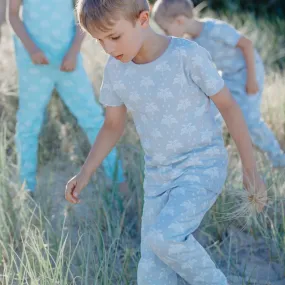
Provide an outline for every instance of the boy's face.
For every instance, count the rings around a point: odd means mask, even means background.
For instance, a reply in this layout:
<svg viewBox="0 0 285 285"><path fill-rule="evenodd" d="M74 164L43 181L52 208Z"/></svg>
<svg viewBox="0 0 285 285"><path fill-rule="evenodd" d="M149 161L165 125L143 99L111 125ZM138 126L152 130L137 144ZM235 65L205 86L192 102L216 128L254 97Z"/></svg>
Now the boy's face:
<svg viewBox="0 0 285 285"><path fill-rule="evenodd" d="M173 19L166 20L168 19L162 19L158 21L157 22L158 25L163 29L166 34L171 36L178 37L183 37L185 33L185 30L184 23L177 18Z"/></svg>
<svg viewBox="0 0 285 285"><path fill-rule="evenodd" d="M105 32L98 30L93 29L90 33L92 37L98 40L106 53L125 63L132 61L139 52L142 46L144 37L144 33L143 32L146 26L148 26L148 11L142 13L147 13L147 24L144 19L139 18L134 24L127 20L122 17L111 27L109 31Z"/></svg>

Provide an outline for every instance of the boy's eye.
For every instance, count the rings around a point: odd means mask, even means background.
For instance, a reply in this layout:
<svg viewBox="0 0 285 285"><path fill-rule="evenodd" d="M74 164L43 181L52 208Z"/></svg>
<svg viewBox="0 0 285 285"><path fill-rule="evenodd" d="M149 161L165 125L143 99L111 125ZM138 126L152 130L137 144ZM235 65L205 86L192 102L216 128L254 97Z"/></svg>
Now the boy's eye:
<svg viewBox="0 0 285 285"><path fill-rule="evenodd" d="M117 40L121 37L119 36L115 37L110 38L113 40Z"/></svg>

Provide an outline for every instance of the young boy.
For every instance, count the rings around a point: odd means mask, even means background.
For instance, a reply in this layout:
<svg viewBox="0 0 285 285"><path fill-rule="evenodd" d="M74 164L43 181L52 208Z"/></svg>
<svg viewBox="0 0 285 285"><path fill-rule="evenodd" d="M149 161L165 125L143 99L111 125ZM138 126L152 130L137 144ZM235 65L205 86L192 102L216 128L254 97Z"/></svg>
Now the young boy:
<svg viewBox="0 0 285 285"><path fill-rule="evenodd" d="M101 107L95 102L92 85L85 72L80 53L80 49L84 36L80 28L76 27L73 0L53 0L45 1L25 0L22 4L22 0L10 0L10 22L17 36L15 40L16 59L18 68L19 88L19 107L17 115L17 128L16 141L20 162L20 172L21 182L26 181L28 191L35 191L36 185L37 152L38 148L38 137L44 117L44 112L54 88L58 90L62 98L77 119L79 124L87 134L89 141L93 143L104 121ZM103 163L106 172L109 178L113 179L116 171L117 154L114 149ZM116 180L121 183L124 179L121 166L120 165ZM23 3L23 21L19 16L19 10Z"/></svg>
<svg viewBox="0 0 285 285"><path fill-rule="evenodd" d="M158 0L153 7L153 17L156 22L167 34L179 37L187 34L201 46L208 50L218 70L222 71L222 75L225 82L241 109L245 118L253 143L261 150L265 152L272 163L273 167L285 167L285 155L276 139L274 135L261 118L261 101L264 82L264 69L262 61L259 55L253 46L251 41L242 35L230 25L222 21L211 19L194 19L193 4L190 0Z"/></svg>
<svg viewBox="0 0 285 285"><path fill-rule="evenodd" d="M88 182L90 177L119 139L124 129L127 109L131 111L145 154L144 207L142 221L141 244L141 257L138 268L138 285L176 285L178 275L193 285L227 285L226 277L217 268L204 249L194 238L192 234L198 227L205 214L215 202L221 192L227 173L227 153L219 129L209 108L210 98L214 101L221 113L237 145L242 160L245 186L249 190L249 185L253 185L257 195L261 197L258 208L261 212L266 200L265 186L257 173L251 142L242 114L211 61L207 51L191 41L156 34L149 26L149 8L147 0L80 0L77 8L80 25L98 40L110 58L105 68L100 100L106 107L106 115L104 124L80 172L67 183L65 195L68 201L75 204L79 202L79 195Z"/></svg>

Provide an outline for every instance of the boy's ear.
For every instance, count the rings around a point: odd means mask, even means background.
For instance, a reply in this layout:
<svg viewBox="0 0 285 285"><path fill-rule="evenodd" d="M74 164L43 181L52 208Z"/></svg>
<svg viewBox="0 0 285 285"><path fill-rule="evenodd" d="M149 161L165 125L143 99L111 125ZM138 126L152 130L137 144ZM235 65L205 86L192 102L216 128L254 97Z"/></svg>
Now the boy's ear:
<svg viewBox="0 0 285 285"><path fill-rule="evenodd" d="M141 26L145 28L145 27L149 26L149 22L150 18L149 11L142 11L139 16L139 19Z"/></svg>
<svg viewBox="0 0 285 285"><path fill-rule="evenodd" d="M179 25L184 25L185 24L185 20L186 20L184 15L180 15L175 18L175 22Z"/></svg>

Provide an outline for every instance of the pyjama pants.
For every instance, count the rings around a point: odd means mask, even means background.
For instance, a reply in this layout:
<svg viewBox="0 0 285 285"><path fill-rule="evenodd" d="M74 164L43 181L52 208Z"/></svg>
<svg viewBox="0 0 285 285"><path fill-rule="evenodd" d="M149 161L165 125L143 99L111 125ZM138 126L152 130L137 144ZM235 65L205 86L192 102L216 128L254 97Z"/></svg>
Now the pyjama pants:
<svg viewBox="0 0 285 285"><path fill-rule="evenodd" d="M241 109L248 127L249 131L253 144L263 151L268 154L274 165L274 160L283 153L279 144L276 138L272 132L263 120L261 114L261 102L264 83L264 71L262 63L257 64L256 68L257 72L257 79L259 86L259 92L253 95L247 95L245 88L246 84L247 76L246 70L242 70L233 75L229 76L224 76L225 82Z"/></svg>
<svg viewBox="0 0 285 285"><path fill-rule="evenodd" d="M225 177L222 171L221 176L215 179L208 177L212 181L216 180L216 183L212 183L212 189L209 189L203 181L208 180L205 176L200 180L194 178L192 182L187 182L176 183L176 185L157 195L147 196L147 189L145 189L144 207L142 220L141 241L141 257L138 268L138 285L176 285L180 284L203 285L226 285L227 281L224 275L215 265L205 250L192 235L194 231L198 228L206 212L212 207L220 193ZM178 281L178 275L184 279Z"/></svg>

